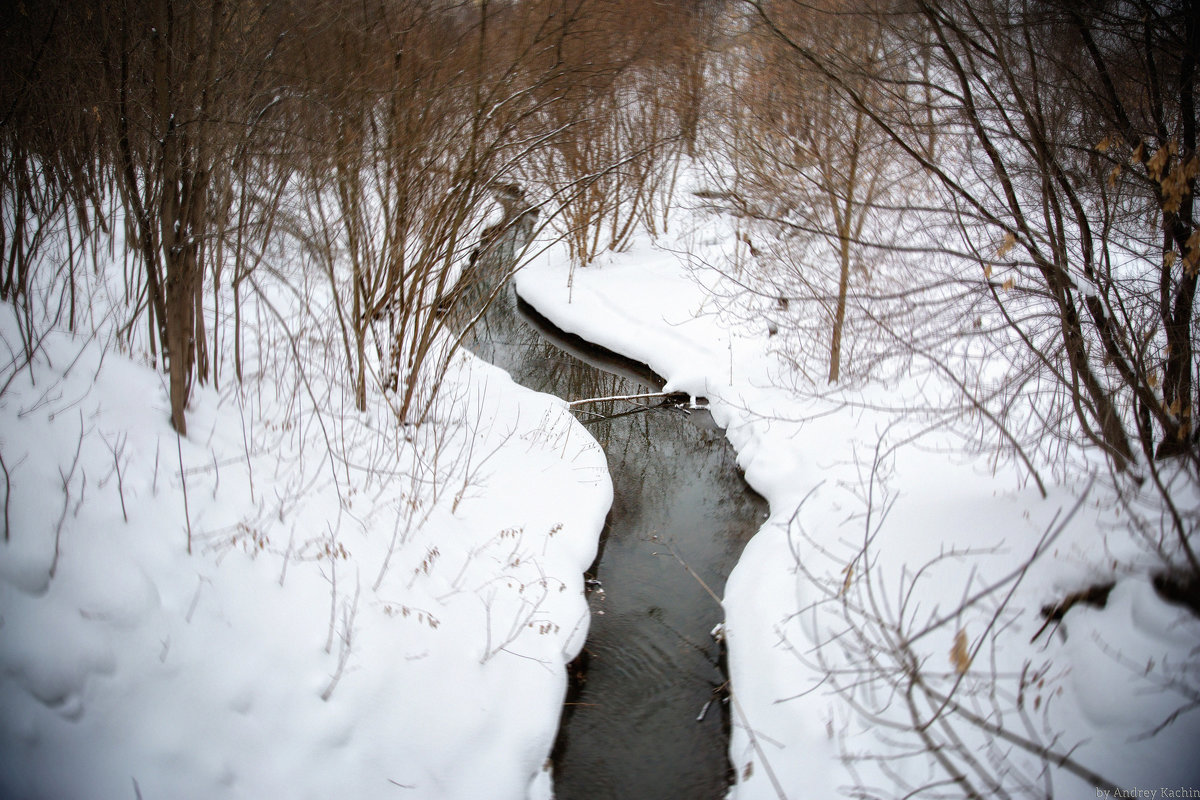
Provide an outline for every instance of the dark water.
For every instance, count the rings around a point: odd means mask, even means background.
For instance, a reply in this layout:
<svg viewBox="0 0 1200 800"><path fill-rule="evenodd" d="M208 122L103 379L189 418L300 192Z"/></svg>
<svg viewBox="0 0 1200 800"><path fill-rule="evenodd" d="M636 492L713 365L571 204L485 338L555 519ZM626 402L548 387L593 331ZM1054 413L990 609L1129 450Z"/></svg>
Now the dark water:
<svg viewBox="0 0 1200 800"><path fill-rule="evenodd" d="M679 409L642 410L626 400L586 406L578 415L606 450L616 496L602 536L600 553L589 574L592 621L585 649L574 666L573 689L564 713L554 757L556 794L559 800L722 798L729 783L727 755L728 723L720 645L709 634L722 618L721 608L700 581L721 597L725 580L746 542L765 518L766 504L741 479L732 450L707 416L690 418ZM518 305L509 289L477 328L471 350L508 371L522 385L571 400L659 390L656 377L646 369L613 360L577 341L564 340Z"/></svg>

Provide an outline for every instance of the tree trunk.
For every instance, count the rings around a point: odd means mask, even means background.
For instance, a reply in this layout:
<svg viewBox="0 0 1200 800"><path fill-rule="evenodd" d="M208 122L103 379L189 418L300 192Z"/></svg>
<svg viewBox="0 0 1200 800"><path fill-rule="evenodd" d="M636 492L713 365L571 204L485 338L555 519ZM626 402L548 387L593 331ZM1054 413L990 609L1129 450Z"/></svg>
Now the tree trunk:
<svg viewBox="0 0 1200 800"><path fill-rule="evenodd" d="M828 382L835 383L839 380L842 339L849 279L850 263L850 250L849 233L843 229L839 231L840 255L841 266L838 293L832 329L830 356L830 364Z"/></svg>

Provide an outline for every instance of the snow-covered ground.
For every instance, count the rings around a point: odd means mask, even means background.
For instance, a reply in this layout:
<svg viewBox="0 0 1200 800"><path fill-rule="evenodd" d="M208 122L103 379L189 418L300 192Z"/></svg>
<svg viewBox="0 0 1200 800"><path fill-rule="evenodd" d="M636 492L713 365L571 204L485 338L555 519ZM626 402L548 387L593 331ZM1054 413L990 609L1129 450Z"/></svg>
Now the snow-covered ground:
<svg viewBox="0 0 1200 800"><path fill-rule="evenodd" d="M565 665L581 648L589 623L581 585L612 497L604 454L559 400L522 389L500 371L464 353L453 369L434 423L404 430L379 396L360 414L336 376L339 346L319 320L290 309L291 340L247 337L246 386L198 389L189 409L189 437L179 441L170 427L168 397L162 374L102 341L51 329L31 365L17 369L21 336L8 303L0 313L6 368L0 402L0 450L5 466L5 540L0 543L0 797L93 800L112 798L517 798L550 796L548 760L566 689ZM250 297L246 320L268 312Z"/></svg>
<svg viewBox="0 0 1200 800"><path fill-rule="evenodd" d="M553 789L546 765L566 686L564 665L581 647L589 624L581 584L612 496L602 451L559 400L525 391L501 372L463 353L429 425L401 428L381 396L363 413L353 411L327 318L266 287L290 329L281 334L264 303L247 298L246 383L197 390L183 441L169 428L167 390L145 355L53 328L29 366L18 366L21 335L8 305L0 313L5 369L0 376L0 444L5 482L5 540L0 543L0 796L7 798L545 798ZM725 221L698 213L676 215L677 240L645 241L571 274L562 248L551 247L518 277L519 293L560 326L650 365L676 388L705 398L736 449L748 481L769 500L772 512L725 586L737 798L825 798L844 793L891 797L944 780L921 736L961 745L990 774L1024 772L1033 791L1043 788L1036 748L1067 755L1126 790L1199 788L1200 713L1193 711L1200 622L1158 598L1144 578L1149 559L1086 470L1040 494L1013 464L962 453L959 439L917 417L883 413L909 385L852 384L839 392L806 390L775 355L769 315L727 314L731 286L699 263L724 264L741 244ZM1079 604L1041 634L1040 607L1103 580L1116 580L1105 610ZM1057 769L1052 778L1058 797L1100 797L1089 776ZM952 693L928 731L913 731L911 714L929 719L928 694L913 690L917 673L930 691Z"/></svg>
<svg viewBox="0 0 1200 800"><path fill-rule="evenodd" d="M730 757L738 777L731 798L825 798L839 795L898 797L923 786L956 794L928 746L933 740L979 761L971 780L1002 797L981 775L1001 776L1005 786L1065 797L1102 797L1098 777L1126 790L1199 790L1200 711L1194 710L1200 620L1158 598L1145 576L1147 556L1129 534L1105 489L1083 468L1041 496L1023 471L1010 463L962 453L959 440L915 414L903 417L870 409L895 407L903 392L930 391L928 386L861 384L838 391L800 385L774 352L769 310L758 318L726 313L716 299L738 293L725 275L740 243L728 220L697 212L676 215L674 239L640 240L625 253L607 253L588 267L570 270L564 258L551 252L517 275L518 293L561 328L645 363L668 379L667 388L705 397L736 450L747 481L770 502L771 516L746 548L724 592L734 723ZM1080 604L1043 632L1038 609L1101 581L1116 580L1105 610ZM1056 768L1048 779L1035 751L1068 754L1098 776ZM932 704L922 687L951 698ZM928 723L928 730L914 730L913 715Z"/></svg>

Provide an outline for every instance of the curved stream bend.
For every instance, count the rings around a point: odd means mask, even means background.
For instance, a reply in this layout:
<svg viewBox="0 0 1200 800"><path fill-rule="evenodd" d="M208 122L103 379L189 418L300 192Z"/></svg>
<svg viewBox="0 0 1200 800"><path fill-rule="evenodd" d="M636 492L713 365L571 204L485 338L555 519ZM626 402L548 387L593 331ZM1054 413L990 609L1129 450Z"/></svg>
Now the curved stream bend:
<svg viewBox="0 0 1200 800"><path fill-rule="evenodd" d="M679 409L640 410L627 401L606 401L579 409L580 418L605 449L614 486L614 502L602 534L598 556L587 576L592 617L588 640L572 671L572 684L554 753L556 795L561 800L721 798L729 785L728 728L721 647L710 635L722 618L721 608L701 582L720 595L727 575L765 515L767 505L740 477L733 451L706 413L692 415L696 425ZM659 391L663 381L648 369L552 328L507 290L475 329L472 351L508 371L518 383L571 400Z"/></svg>

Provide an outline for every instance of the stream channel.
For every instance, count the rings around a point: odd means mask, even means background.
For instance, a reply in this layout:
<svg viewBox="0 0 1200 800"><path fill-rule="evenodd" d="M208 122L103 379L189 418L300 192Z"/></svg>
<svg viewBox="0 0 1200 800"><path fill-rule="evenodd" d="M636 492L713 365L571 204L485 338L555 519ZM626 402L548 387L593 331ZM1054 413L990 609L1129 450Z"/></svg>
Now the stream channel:
<svg viewBox="0 0 1200 800"><path fill-rule="evenodd" d="M592 624L582 654L571 666L571 684L553 756L557 800L662 800L724 797L731 778L727 755L729 724L722 647L710 634L724 615L701 581L721 597L726 579L746 543L766 517L767 505L741 478L734 452L706 412L669 408L642 410L630 401L609 401L581 407L576 414L606 451L615 497L601 536L598 557L586 575ZM663 383L651 370L555 329L506 287L474 330L470 350L504 369L520 384L570 400L659 391Z"/></svg>

